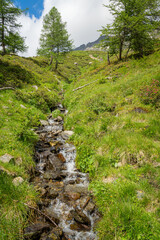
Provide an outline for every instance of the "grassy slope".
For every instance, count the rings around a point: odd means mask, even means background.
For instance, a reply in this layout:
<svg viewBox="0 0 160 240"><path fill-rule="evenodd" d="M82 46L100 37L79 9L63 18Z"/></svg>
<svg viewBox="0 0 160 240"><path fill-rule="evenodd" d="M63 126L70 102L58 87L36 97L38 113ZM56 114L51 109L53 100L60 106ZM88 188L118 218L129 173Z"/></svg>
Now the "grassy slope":
<svg viewBox="0 0 160 240"><path fill-rule="evenodd" d="M160 53L159 51L143 59L137 60L131 59L125 62L116 63L115 62L108 66L105 58L103 62L93 60L91 67L66 87L66 90L64 103L69 112L65 120L65 128L74 130L75 134L71 139L77 147L77 164L81 170L86 171L90 173L91 182L90 186L96 198L97 204L103 216L97 227L99 238L104 240L119 239L131 240L136 239L151 240L158 240L160 235L160 193L159 189L160 181L160 119L159 109L160 105L159 101L160 97ZM99 81L80 90L73 92L72 90L87 83L97 80Z"/></svg>
<svg viewBox="0 0 160 240"><path fill-rule="evenodd" d="M73 73L77 75L81 73L81 68L86 66L90 59L86 53L82 54L73 58L74 52L66 56L64 68L60 64L59 68L60 74L53 71L53 66L49 67L47 59L38 57L34 58L23 58L16 56L9 56L0 57L0 88L8 86L16 88L13 90L0 90L0 156L6 153L11 154L15 160L7 164L0 163L0 169L4 168L6 171L10 172L11 176L0 170L0 239L5 240L16 240L23 239L23 228L26 223L27 225L27 214L28 210L23 203L28 203L31 205L35 205L35 200L37 199L37 195L32 186L28 183L30 171L34 165L33 157L34 149L34 145L38 138L34 133L33 129L39 125L39 119L46 119L46 117L61 99L59 93L62 87L61 80L63 83L65 76L72 78ZM20 186L15 187L12 182L13 178L19 176L25 180ZM17 159L22 159L22 163L16 165ZM78 62L78 66L73 63ZM35 84L39 88L35 89Z"/></svg>

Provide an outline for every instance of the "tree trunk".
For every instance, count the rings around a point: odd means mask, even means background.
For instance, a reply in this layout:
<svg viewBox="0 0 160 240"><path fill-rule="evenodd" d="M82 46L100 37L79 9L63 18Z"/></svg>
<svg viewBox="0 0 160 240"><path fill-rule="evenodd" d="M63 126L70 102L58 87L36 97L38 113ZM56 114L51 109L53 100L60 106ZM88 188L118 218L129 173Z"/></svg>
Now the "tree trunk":
<svg viewBox="0 0 160 240"><path fill-rule="evenodd" d="M108 65L110 65L110 60L109 51L107 55Z"/></svg>
<svg viewBox="0 0 160 240"><path fill-rule="evenodd" d="M119 53L119 60L122 60L122 54L123 46L123 42L121 40L120 44Z"/></svg>
<svg viewBox="0 0 160 240"><path fill-rule="evenodd" d="M127 59L129 51L130 51L131 45L130 43L129 46L125 56L125 59Z"/></svg>
<svg viewBox="0 0 160 240"><path fill-rule="evenodd" d="M5 20L3 14L2 15L2 33L1 31L2 37L1 35L2 39L2 55L5 55L6 53L5 44L5 40L4 27L4 22Z"/></svg>
<svg viewBox="0 0 160 240"><path fill-rule="evenodd" d="M53 55L51 55L51 59L49 65L51 65L53 61Z"/></svg>
<svg viewBox="0 0 160 240"><path fill-rule="evenodd" d="M57 70L58 66L58 60L56 58L55 70Z"/></svg>

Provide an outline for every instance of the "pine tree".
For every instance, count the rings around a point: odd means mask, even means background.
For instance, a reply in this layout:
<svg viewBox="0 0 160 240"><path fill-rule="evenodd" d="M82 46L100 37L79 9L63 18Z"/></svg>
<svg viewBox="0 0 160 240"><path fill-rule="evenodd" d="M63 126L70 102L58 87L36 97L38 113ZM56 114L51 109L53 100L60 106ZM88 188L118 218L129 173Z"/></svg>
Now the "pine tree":
<svg viewBox="0 0 160 240"><path fill-rule="evenodd" d="M110 0L110 5L106 6L110 11L114 17L113 23L108 25L101 30L103 35L109 36L110 41L104 43L108 45L113 52L119 52L119 60L123 59L122 58L122 52L124 48L128 48L127 55L130 49L136 52L141 56L148 52L152 51L153 49L155 39L155 30L158 29L160 22L160 0Z"/></svg>
<svg viewBox="0 0 160 240"><path fill-rule="evenodd" d="M26 51L28 47L25 44L25 40L24 38L20 36L18 32L14 33L10 32L8 36L6 36L6 43L7 51L8 53L12 53L16 54L18 52L24 52Z"/></svg>
<svg viewBox="0 0 160 240"><path fill-rule="evenodd" d="M9 47L13 46L13 41L19 37L19 40L21 39L20 43L21 47L23 44L24 48L22 49L26 49L26 48L24 44L24 40L23 42L22 39L17 32L17 31L21 26L21 24L17 23L17 18L22 12L22 10L14 6L13 1L9 0L0 0L0 43L2 47L2 52L3 56L7 52L6 47ZM17 49L19 48L20 52L22 48L17 45ZM19 41L16 43L19 44Z"/></svg>
<svg viewBox="0 0 160 240"><path fill-rule="evenodd" d="M42 33L40 39L40 47L37 51L38 56L39 55L50 56L51 58L50 64L52 64L53 58L54 56L56 64L55 65L55 69L57 69L59 62L60 56L65 53L71 50L72 48L72 42L73 41L69 40L69 36L66 29L66 23L62 22L60 13L58 11L54 6L44 18L43 20L43 24Z"/></svg>

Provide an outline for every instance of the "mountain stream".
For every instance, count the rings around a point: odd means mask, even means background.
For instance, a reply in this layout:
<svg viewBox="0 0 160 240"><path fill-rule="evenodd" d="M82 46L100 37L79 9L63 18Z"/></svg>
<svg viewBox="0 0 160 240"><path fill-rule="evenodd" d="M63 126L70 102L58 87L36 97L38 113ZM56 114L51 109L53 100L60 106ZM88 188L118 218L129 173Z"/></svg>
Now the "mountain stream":
<svg viewBox="0 0 160 240"><path fill-rule="evenodd" d="M60 116L54 119L50 115L47 121L42 121L42 126L37 131L40 137L40 139L36 146L36 151L35 156L36 166L34 175L31 180L37 190L40 192L41 198L38 204L39 212L44 214L37 214L36 221L25 229L25 238L28 239L53 240L96 240L97 237L94 231L94 225L99 217L94 203L91 194L88 190L88 183L89 185L88 175L77 170L75 165L76 151L75 147L71 144L66 142L73 133L72 131L64 131L63 126L63 120ZM67 112L61 104L57 107L62 113L66 114Z"/></svg>

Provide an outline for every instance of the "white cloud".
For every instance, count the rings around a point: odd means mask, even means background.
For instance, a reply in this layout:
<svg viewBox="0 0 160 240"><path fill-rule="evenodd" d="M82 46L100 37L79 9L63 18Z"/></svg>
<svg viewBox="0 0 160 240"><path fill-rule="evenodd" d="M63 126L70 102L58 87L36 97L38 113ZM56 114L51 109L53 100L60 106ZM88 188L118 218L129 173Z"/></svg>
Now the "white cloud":
<svg viewBox="0 0 160 240"><path fill-rule="evenodd" d="M22 23L21 34L24 37L26 37L26 43L29 47L28 52L23 55L26 56L32 56L36 55L36 50L39 45L39 40L41 32L43 21L43 16L48 13L53 6L55 6L61 14L63 21L67 22L67 29L71 37L74 41L74 46L78 46L81 44L96 40L99 36L100 33L96 32L103 26L110 22L112 18L107 9L102 4L107 4L108 0L49 0L44 0L44 9L40 18L38 19L33 16L30 19L29 15L24 15L20 17L20 22Z"/></svg>

